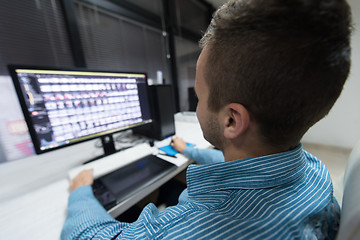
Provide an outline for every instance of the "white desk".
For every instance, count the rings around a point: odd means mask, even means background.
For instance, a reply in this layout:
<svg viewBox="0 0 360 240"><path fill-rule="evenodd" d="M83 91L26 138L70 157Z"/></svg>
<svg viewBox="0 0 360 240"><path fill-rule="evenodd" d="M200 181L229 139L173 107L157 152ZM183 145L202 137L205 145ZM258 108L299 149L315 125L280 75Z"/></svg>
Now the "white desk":
<svg viewBox="0 0 360 240"><path fill-rule="evenodd" d="M22 239L33 240L40 240L59 239L61 230L66 217L67 201L69 194L68 190L69 180L65 175L69 172L71 175L75 171L80 171L78 167L72 167L67 169L66 173L55 173L56 166L52 169L55 175L64 176L57 180L17 197L13 197L4 201L0 202L0 239L15 240ZM175 115L175 124L177 136L183 137L186 141L194 143L200 147L210 147L209 143L203 139L201 130L195 116L180 113ZM168 158L168 160L173 161L178 165L177 169L154 184L131 197L114 208L109 211L112 216L117 216L157 188L186 168L189 162L186 158L179 156L178 159ZM125 159L129 162L129 158L136 158L135 152L140 148L145 151L139 154L141 155L148 151L150 152L154 150L143 145L136 149L130 149L116 154L121 159ZM90 166L95 167L94 175L98 176L110 171L106 163L101 166L91 162ZM46 179L39 179L43 182L47 182ZM83 145L80 149L83 151L85 147ZM89 151L86 152L85 156L89 155ZM7 180L0 178L1 182ZM76 149L72 151L78 154ZM110 159L107 163L114 160ZM3 192L8 191L5 188Z"/></svg>

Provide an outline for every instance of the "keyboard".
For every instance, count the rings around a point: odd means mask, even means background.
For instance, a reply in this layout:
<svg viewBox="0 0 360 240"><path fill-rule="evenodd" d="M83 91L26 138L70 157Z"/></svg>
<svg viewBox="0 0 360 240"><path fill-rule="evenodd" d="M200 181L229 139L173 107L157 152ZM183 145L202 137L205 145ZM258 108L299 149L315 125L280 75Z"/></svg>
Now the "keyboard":
<svg viewBox="0 0 360 240"><path fill-rule="evenodd" d="M93 184L93 191L95 196L107 211L108 210L133 195L165 176L169 173L177 168L177 166L167 161L162 160L154 155L148 155L137 160L95 180Z"/></svg>

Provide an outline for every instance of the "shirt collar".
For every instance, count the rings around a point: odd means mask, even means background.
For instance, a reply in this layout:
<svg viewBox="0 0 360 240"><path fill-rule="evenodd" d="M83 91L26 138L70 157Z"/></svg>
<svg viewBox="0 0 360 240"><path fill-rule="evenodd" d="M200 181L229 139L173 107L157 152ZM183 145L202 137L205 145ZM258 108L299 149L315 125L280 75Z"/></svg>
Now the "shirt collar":
<svg viewBox="0 0 360 240"><path fill-rule="evenodd" d="M299 146L292 150L285 152L266 156L244 159L222 163L202 165L189 165L187 172L187 181L189 196L218 190L237 189L256 189L273 187L285 184L295 180L301 176L304 172L306 167L306 159L301 143Z"/></svg>

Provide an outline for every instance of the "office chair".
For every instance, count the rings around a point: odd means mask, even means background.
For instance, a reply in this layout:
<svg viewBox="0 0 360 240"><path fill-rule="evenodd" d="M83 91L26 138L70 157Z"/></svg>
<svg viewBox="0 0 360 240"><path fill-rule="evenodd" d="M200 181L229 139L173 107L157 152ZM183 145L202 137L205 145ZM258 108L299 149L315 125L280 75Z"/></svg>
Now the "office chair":
<svg viewBox="0 0 360 240"><path fill-rule="evenodd" d="M343 195L342 208L339 231L337 236L337 240L360 240L360 143L359 141L353 149L349 157L347 165L345 172L344 181L344 190Z"/></svg>

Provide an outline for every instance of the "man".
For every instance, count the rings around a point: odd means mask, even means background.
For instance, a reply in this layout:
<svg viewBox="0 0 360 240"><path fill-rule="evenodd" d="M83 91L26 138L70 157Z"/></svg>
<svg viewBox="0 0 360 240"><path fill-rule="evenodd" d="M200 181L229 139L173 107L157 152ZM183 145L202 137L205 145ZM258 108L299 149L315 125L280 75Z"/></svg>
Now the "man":
<svg viewBox="0 0 360 240"><path fill-rule="evenodd" d="M334 239L338 228L340 209L333 195L332 184L329 174L322 162L302 149L301 138L310 127L327 114L340 94L350 68L350 10L345 0L241 0L228 2L217 11L201 42L203 49L198 60L195 87L198 98L197 116L206 139L222 151L225 162L221 160L209 164L191 165L187 171L187 189L179 196L179 203L160 212L152 203L146 206L135 223L120 223L109 216L92 195L91 188L92 179L91 172L83 172L71 182L68 216L62 234L63 239L81 238L118 239ZM185 155L195 150L183 148ZM178 140L174 138L174 147L179 149Z"/></svg>

